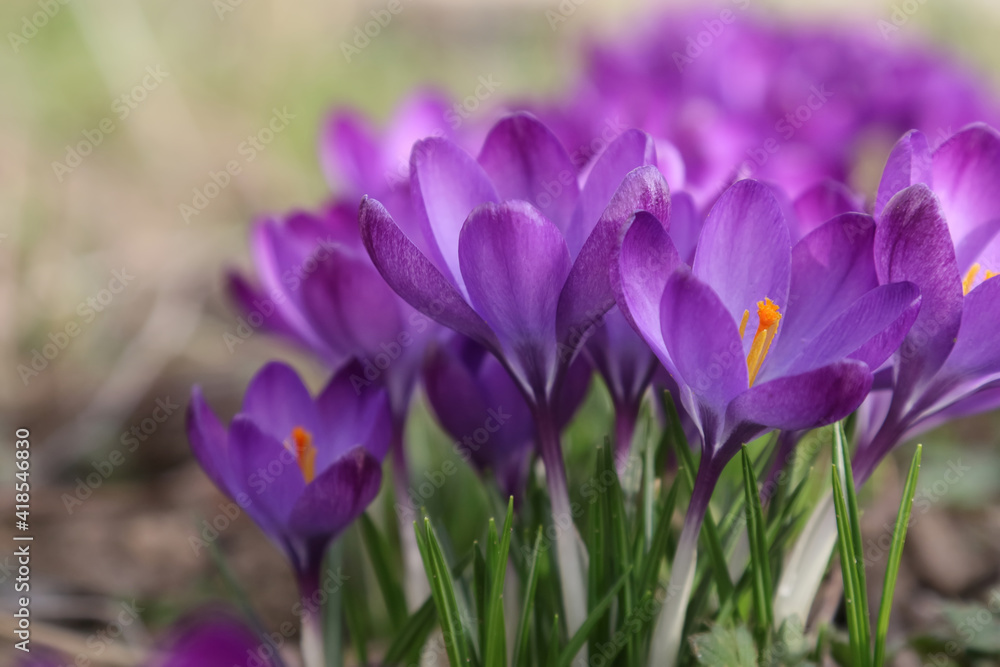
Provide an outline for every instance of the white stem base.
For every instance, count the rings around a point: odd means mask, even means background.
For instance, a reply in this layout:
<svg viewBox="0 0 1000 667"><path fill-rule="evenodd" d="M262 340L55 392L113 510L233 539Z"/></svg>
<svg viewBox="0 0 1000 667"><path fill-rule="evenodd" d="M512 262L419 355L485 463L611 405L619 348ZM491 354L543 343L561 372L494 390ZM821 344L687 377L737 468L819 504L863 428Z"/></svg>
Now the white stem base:
<svg viewBox="0 0 1000 667"><path fill-rule="evenodd" d="M823 498L814 510L785 565L777 587L773 606L776 628L787 619L798 617L804 628L837 540L836 520L831 489Z"/></svg>

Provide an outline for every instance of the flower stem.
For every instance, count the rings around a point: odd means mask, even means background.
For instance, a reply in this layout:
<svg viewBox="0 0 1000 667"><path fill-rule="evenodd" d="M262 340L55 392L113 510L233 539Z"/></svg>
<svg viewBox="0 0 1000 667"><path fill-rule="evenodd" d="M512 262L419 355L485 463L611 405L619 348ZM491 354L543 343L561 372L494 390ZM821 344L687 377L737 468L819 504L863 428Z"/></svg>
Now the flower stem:
<svg viewBox="0 0 1000 667"><path fill-rule="evenodd" d="M400 540L404 571L404 593L409 611L414 611L429 597L430 593L412 522L417 519L413 512L396 512L399 520ZM390 450L391 454L394 489L397 507L410 507L410 478L404 443L405 421L401 419L394 419Z"/></svg>
<svg viewBox="0 0 1000 667"><path fill-rule="evenodd" d="M300 643L303 663L304 667L325 667L325 661L323 637L322 608L317 606L320 572L305 575L299 577L299 585L302 604Z"/></svg>
<svg viewBox="0 0 1000 667"><path fill-rule="evenodd" d="M621 403L615 407L615 459L617 472L621 478L627 470L638 412L638 404Z"/></svg>
<svg viewBox="0 0 1000 667"><path fill-rule="evenodd" d="M568 630L571 636L581 626L586 617L587 604L585 568L582 549L573 520L573 515L568 493L565 468L562 455L559 430L554 421L552 413L546 406L542 406L535 415L540 453L545 469L555 529L555 543L565 616Z"/></svg>
<svg viewBox="0 0 1000 667"><path fill-rule="evenodd" d="M674 557L665 599L657 620L649 655L649 665L671 667L676 664L681 643L686 610L692 591L696 569L696 551L698 539L711 496L722 468L703 459L698 471L689 505Z"/></svg>

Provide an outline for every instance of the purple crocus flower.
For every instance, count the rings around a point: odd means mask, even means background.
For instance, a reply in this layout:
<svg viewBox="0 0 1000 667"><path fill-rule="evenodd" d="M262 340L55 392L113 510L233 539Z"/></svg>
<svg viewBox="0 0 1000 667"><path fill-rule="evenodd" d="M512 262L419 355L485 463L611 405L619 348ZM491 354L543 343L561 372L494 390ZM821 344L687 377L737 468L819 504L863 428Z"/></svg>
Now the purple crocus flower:
<svg viewBox="0 0 1000 667"><path fill-rule="evenodd" d="M658 660L675 660L683 614L693 581L695 544L713 488L725 464L748 442L771 429L797 430L817 427L841 419L857 408L871 387L872 372L895 350L919 311L918 288L907 282L879 286L871 250L876 227L871 217L850 213L833 218L792 246L782 209L769 186L750 180L738 181L721 196L705 220L691 268L684 265L660 221L647 212L637 213L622 241L618 259L611 268L619 274L618 304L676 381L678 397L702 435L702 458L671 574L671 598L662 610L651 656Z"/></svg>
<svg viewBox="0 0 1000 667"><path fill-rule="evenodd" d="M504 498L514 495L516 503L521 496L536 430L530 408L508 372L493 355L476 342L460 334L455 334L447 344L437 346L429 355L424 375L424 386L430 404L442 427L456 442L456 449L480 471L491 470ZM591 372L588 361L578 356L570 366L564 391L560 393L556 414L557 427L561 430L570 421L587 394Z"/></svg>
<svg viewBox="0 0 1000 667"><path fill-rule="evenodd" d="M982 124L962 129L932 152L924 135L913 130L902 138L888 159L876 201L878 228L875 248L879 275L884 280L909 280L919 285L924 301L923 310L893 361L891 372L885 373L885 390L872 395L859 421L860 433L854 464L857 479L864 481L893 447L950 418L990 410L1000 405L995 386L1000 377L1000 351L995 334L1000 328L1000 281L991 279L1000 272L1000 198L995 187L1000 177L1000 133Z"/></svg>
<svg viewBox="0 0 1000 667"><path fill-rule="evenodd" d="M280 667L284 665L275 647L257 635L239 619L227 612L215 610L202 610L179 623L170 633L148 663L150 667L212 667L231 666Z"/></svg>
<svg viewBox="0 0 1000 667"><path fill-rule="evenodd" d="M297 576L306 611L303 617L303 649L311 655L323 650L318 634L318 614L309 612L318 589L323 556L329 544L376 498L381 482L381 461L388 449L391 435L388 401L383 389L372 387L358 394L350 378L359 371L357 363L347 364L314 400L293 369L275 361L261 369L248 385L241 409L226 429L208 406L199 387L194 387L187 415L187 431L194 455L217 487L245 510L289 559Z"/></svg>
<svg viewBox="0 0 1000 667"><path fill-rule="evenodd" d="M667 184L655 166L656 152L652 140L640 131L627 131L617 138L593 165L581 190L575 165L552 132L530 114L518 113L501 120L489 131L477 160L446 139L432 138L416 143L411 158L411 193L426 249L376 199L363 200L360 213L361 234L374 262L391 287L417 309L485 346L503 363L532 408L555 516L569 516L569 503L554 409L571 359L603 315L615 304L606 268L621 226L635 210L647 209L668 220ZM572 535L560 533L557 548L570 628L579 627L585 611L583 565Z"/></svg>

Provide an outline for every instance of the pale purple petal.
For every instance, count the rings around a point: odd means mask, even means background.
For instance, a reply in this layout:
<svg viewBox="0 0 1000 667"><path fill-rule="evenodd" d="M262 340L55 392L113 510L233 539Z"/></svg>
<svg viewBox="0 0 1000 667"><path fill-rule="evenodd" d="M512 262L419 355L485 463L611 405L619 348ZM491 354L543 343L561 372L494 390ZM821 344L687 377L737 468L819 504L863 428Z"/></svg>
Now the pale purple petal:
<svg viewBox="0 0 1000 667"><path fill-rule="evenodd" d="M558 333L561 343L573 346L571 341L585 334L593 325L615 302L614 287L610 282L609 268L617 248L622 229L635 213L645 210L666 225L670 212L670 200L666 182L655 166L643 166L632 171L625 178L584 245L572 268L561 293L558 310Z"/></svg>
<svg viewBox="0 0 1000 667"><path fill-rule="evenodd" d="M512 201L499 205L487 204L473 211L464 227L459 242L460 259L471 302L496 334L506 352L517 360L534 388L550 379L554 370L556 347L556 311L560 291L570 271L570 259L564 238L556 226L526 202Z"/></svg>
<svg viewBox="0 0 1000 667"><path fill-rule="evenodd" d="M440 138L427 138L414 145L411 157L411 193L415 210L429 244L434 252L434 262L442 273L450 278L455 287L464 290L458 254L458 241L464 222L473 209L486 202L498 202L498 196L487 175L474 158L450 141Z"/></svg>
<svg viewBox="0 0 1000 667"><path fill-rule="evenodd" d="M706 404L719 413L723 412L727 403L749 387L748 371L736 322L720 298L711 287L685 269L679 269L667 282L661 302L661 326L666 347L682 381Z"/></svg>
<svg viewBox="0 0 1000 667"><path fill-rule="evenodd" d="M279 442L286 440L297 426L313 434L319 430L319 420L311 395L295 371L286 364L279 362L269 362L253 378L247 388L241 409L241 413L252 417L257 426Z"/></svg>
<svg viewBox="0 0 1000 667"><path fill-rule="evenodd" d="M962 315L963 293L952 242L937 199L925 185L914 185L900 192L886 206L877 228L874 247L877 271L881 283L905 281L913 282L919 287L922 301L919 315L900 349L900 369L896 385L904 392L911 391L917 382L938 370L953 347Z"/></svg>
<svg viewBox="0 0 1000 667"><path fill-rule="evenodd" d="M414 308L442 324L471 337L488 347L497 348L496 337L483 320L472 308L448 279L406 237L378 201L367 199L362 202L359 216L362 238L375 265L390 287Z"/></svg>
<svg viewBox="0 0 1000 667"><path fill-rule="evenodd" d="M845 213L863 211L862 206L852 191L845 185L839 182L831 180L825 180L807 190L796 199L793 205L798 224L792 229L799 238L808 234L835 216Z"/></svg>
<svg viewBox="0 0 1000 667"><path fill-rule="evenodd" d="M745 311L750 310L746 331L757 331L758 321L756 303L768 298L783 309L788 303L791 256L790 237L780 204L768 186L750 179L736 182L716 202L707 218L699 240L692 271L695 277L711 286L735 321L740 322ZM746 336L744 354L749 350L753 336ZM778 336L784 335L779 327Z"/></svg>
<svg viewBox="0 0 1000 667"><path fill-rule="evenodd" d="M899 191L916 184L934 185L930 149L925 135L914 129L903 136L894 147L886 163L878 190L874 210L874 217L880 218L886 205Z"/></svg>
<svg viewBox="0 0 1000 667"><path fill-rule="evenodd" d="M503 118L489 132L477 160L494 185L500 200L521 200L531 203L562 231L566 231L578 199L577 170L560 142L550 130L532 115L522 112Z"/></svg>
<svg viewBox="0 0 1000 667"><path fill-rule="evenodd" d="M566 235L568 245L573 256L577 254L604 212L625 176L639 166L656 164L655 141L647 134L639 130L631 129L622 133L609 144L607 148L597 159L590 171L580 194L578 207L574 213L572 223Z"/></svg>

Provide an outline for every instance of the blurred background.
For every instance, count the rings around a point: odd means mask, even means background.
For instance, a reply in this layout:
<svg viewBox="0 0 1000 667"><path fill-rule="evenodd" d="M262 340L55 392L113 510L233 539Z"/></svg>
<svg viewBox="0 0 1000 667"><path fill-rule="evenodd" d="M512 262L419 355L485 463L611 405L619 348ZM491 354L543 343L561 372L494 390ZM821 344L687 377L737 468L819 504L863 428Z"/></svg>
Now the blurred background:
<svg viewBox="0 0 1000 667"><path fill-rule="evenodd" d="M567 19L553 26L545 14L560 4L535 0L402 0L403 9L368 45L347 57L342 47L385 1L204 0L199 1L17 0L0 6L5 45L0 50L0 376L1 506L12 514L14 429L31 430L34 640L105 665L134 665L152 637L179 614L201 602L231 595L210 550L193 545L227 505L190 457L184 431L184 410L192 383L201 384L217 410L228 418L237 408L247 379L269 358L290 359L318 387L325 373L313 360L262 334L230 349L224 339L239 323L222 290L224 269L248 266L247 227L259 215L321 204L330 194L318 164L316 145L320 122L332 107L350 105L383 120L411 89L430 84L457 100L471 94L484 75L499 83L498 92L475 113L492 114L517 97L548 98L570 87L581 65L577 50L587 39L625 40L648 13L680 9L684 3L563 0ZM927 437L922 493L936 494L931 512L914 527L898 595L909 603L899 619L916 627L933 619L941 599L956 601L996 582L1000 537L1000 450L996 446L996 419L988 416L959 423ZM904 5L915 9L892 40L932 42L955 54L1000 91L1000 4L992 0L878 2L831 0L809 3L753 0L748 11L776 20L839 23L881 39L876 23ZM283 560L247 518L238 515L213 540L268 627L290 618L294 587ZM470 472L463 482L450 485L432 500L441 506L460 498L467 508L454 527L458 542L478 530L489 509ZM419 409L410 426L417 473L448 447L447 439ZM885 508L874 501L866 518L876 531L895 514L900 473L889 463L874 482L886 495ZM11 547L0 548L4 606L14 601ZM586 410L574 433L605 432L607 410ZM125 608L137 612L117 638L101 633ZM955 460L969 468L958 484L935 487ZM220 188L205 187L234 159L241 171ZM278 117L270 142L248 148L247 140ZM0 621L5 654L13 627L6 611ZM11 521L3 518L0 539L10 545ZM590 399L596 406L607 400L599 388ZM392 526L391 507L376 511ZM51 342L57 353L39 354Z"/></svg>

